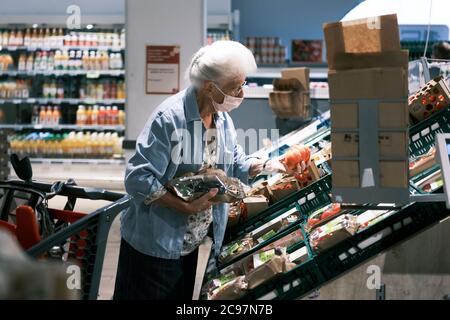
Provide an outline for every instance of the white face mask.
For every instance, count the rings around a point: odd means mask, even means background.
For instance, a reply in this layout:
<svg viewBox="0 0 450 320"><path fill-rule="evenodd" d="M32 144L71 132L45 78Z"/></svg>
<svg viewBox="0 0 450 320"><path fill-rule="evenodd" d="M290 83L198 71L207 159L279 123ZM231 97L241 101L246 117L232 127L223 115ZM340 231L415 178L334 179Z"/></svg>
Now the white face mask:
<svg viewBox="0 0 450 320"><path fill-rule="evenodd" d="M215 102L213 98L211 96L212 103L216 111L223 112L229 112L237 108L242 102L244 98L242 97L236 97L225 94L220 88L213 83L216 88L224 95L224 102L220 103Z"/></svg>

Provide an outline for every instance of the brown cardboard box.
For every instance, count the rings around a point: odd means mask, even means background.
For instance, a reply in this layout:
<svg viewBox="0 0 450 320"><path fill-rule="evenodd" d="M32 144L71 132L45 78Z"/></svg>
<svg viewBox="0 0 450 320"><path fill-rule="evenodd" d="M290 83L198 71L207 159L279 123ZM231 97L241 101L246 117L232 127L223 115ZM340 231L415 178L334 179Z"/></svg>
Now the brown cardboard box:
<svg viewBox="0 0 450 320"><path fill-rule="evenodd" d="M409 138L406 132L392 132L382 131L379 135L379 157L406 157L408 152L409 142Z"/></svg>
<svg viewBox="0 0 450 320"><path fill-rule="evenodd" d="M360 186L359 171L359 161L342 161L332 159L332 169L333 173L332 177L333 187L348 187L357 188Z"/></svg>
<svg viewBox="0 0 450 320"><path fill-rule="evenodd" d="M354 129L358 128L358 108L357 104L332 104L330 108L331 108L331 113L332 117L331 122L331 129Z"/></svg>
<svg viewBox="0 0 450 320"><path fill-rule="evenodd" d="M408 184L408 178L407 169L408 165L407 161L380 161L379 171L380 169L380 187L389 188L406 188ZM347 187L356 188L360 187L359 168L359 163L356 161L344 161L332 160L333 178L333 187Z"/></svg>
<svg viewBox="0 0 450 320"><path fill-rule="evenodd" d="M382 131L379 135L379 157L401 157L406 155L408 150L408 135L404 132L392 132ZM332 144L333 156L342 157L355 157L359 156L359 141L358 134L349 132L347 133L340 133L332 132L331 136Z"/></svg>
<svg viewBox="0 0 450 320"><path fill-rule="evenodd" d="M265 196L261 195L256 195L258 196L254 196L243 198L243 202L246 208L246 212L247 214L246 219L249 219L268 207L269 203L269 201Z"/></svg>
<svg viewBox="0 0 450 320"><path fill-rule="evenodd" d="M309 91L309 68L304 67L301 67L297 68L290 68L282 69L281 72L281 77L285 79L289 79L294 78L298 80L299 81L301 85L303 90L308 91Z"/></svg>
<svg viewBox="0 0 450 320"><path fill-rule="evenodd" d="M400 39L396 14L393 14L343 22L339 22L327 23L323 26L326 45L327 57L328 65L330 69L334 69L337 54L344 53L376 53L386 51L400 51Z"/></svg>
<svg viewBox="0 0 450 320"><path fill-rule="evenodd" d="M369 68L367 69L360 69L340 71L330 71L328 77L330 100L362 99L392 99L405 98L408 93L407 71L402 68Z"/></svg>
<svg viewBox="0 0 450 320"><path fill-rule="evenodd" d="M378 125L380 129L403 128L407 128L409 125L409 111L406 103L383 103L378 104L378 116L379 118ZM359 121L358 120L358 109L357 104L332 104L331 107L332 120L331 125L332 129L354 129L358 128Z"/></svg>
<svg viewBox="0 0 450 320"><path fill-rule="evenodd" d="M388 188L407 188L408 184L408 165L409 165L407 161L380 161L380 186Z"/></svg>
<svg viewBox="0 0 450 320"><path fill-rule="evenodd" d="M409 125L409 112L408 107L406 102L402 103L384 103L379 103L378 110L379 122L378 124L379 128L383 129L396 128L407 128Z"/></svg>
<svg viewBox="0 0 450 320"><path fill-rule="evenodd" d="M332 150L332 155L335 157L357 157L359 154L359 143L358 134L349 132L347 133L339 133L331 132Z"/></svg>
<svg viewBox="0 0 450 320"><path fill-rule="evenodd" d="M390 51L378 53L340 53L336 54L335 59L333 67L328 66L331 70L340 70L357 69L379 67L401 67L407 70L409 61L409 50L401 50L399 51Z"/></svg>

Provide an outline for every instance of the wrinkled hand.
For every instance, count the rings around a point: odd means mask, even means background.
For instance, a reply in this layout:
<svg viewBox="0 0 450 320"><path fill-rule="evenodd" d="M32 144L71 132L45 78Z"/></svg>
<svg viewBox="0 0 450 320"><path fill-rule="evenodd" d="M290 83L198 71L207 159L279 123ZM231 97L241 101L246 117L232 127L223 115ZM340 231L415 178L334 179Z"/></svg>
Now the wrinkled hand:
<svg viewBox="0 0 450 320"><path fill-rule="evenodd" d="M214 188L209 191L209 192L197 199L185 204L184 213L191 215L210 208L214 203L210 201L218 192L218 188Z"/></svg>

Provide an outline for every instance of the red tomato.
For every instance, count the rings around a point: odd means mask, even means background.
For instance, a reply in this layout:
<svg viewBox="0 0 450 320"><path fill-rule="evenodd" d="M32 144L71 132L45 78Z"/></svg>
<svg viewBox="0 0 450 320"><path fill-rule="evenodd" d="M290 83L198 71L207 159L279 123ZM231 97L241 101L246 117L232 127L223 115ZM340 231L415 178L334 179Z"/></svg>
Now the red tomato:
<svg viewBox="0 0 450 320"><path fill-rule="evenodd" d="M303 145L297 145L299 144L291 146L284 157L283 161L289 169L294 170L297 166L299 164L303 161L306 163L310 160L310 148Z"/></svg>

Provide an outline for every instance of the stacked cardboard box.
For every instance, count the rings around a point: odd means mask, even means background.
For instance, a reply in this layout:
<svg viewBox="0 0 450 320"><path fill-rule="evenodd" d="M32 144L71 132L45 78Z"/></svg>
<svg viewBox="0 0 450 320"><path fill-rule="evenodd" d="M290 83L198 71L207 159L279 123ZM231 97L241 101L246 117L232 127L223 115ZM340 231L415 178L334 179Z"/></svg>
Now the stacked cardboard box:
<svg viewBox="0 0 450 320"><path fill-rule="evenodd" d="M407 78L408 66L408 51L400 49L399 33L396 14L344 22L330 23L324 25L324 29L329 69L328 77L331 109L332 141L333 196L337 202L380 202L392 200L398 203L407 201L408 193L408 133L409 117L407 104L408 86Z"/></svg>
<svg viewBox="0 0 450 320"><path fill-rule="evenodd" d="M309 68L301 67L299 68L292 68L282 69L281 74L281 79L275 79L273 83L275 89L269 95L269 105L278 118L284 119L296 118L309 119L311 116L310 100L309 87Z"/></svg>

